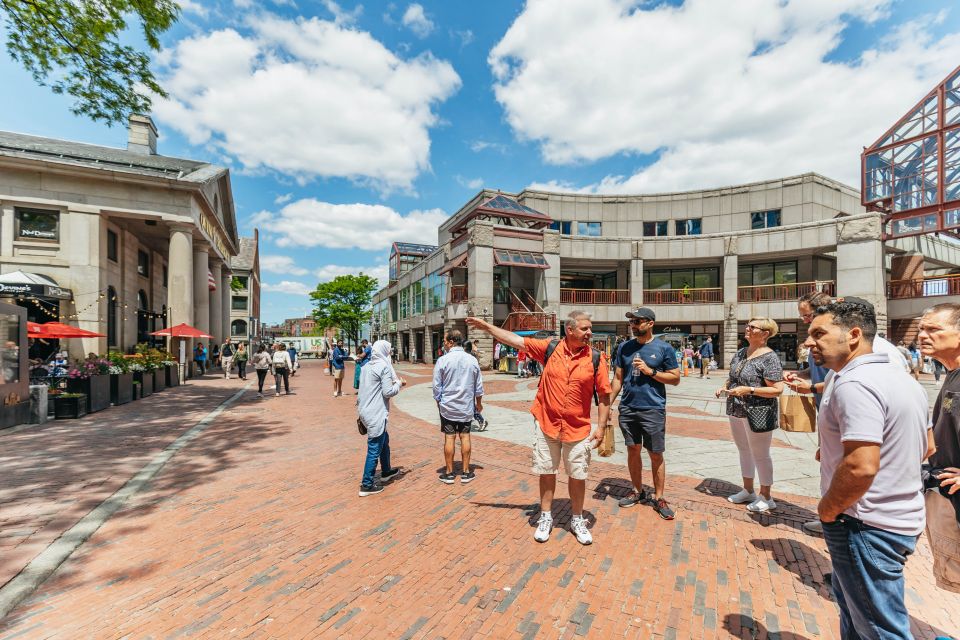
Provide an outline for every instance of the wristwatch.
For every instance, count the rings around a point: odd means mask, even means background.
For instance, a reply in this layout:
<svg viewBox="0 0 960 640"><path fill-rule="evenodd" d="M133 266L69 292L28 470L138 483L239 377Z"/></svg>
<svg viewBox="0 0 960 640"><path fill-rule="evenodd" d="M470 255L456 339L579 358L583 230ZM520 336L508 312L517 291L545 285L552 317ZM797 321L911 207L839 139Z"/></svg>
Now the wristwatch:
<svg viewBox="0 0 960 640"><path fill-rule="evenodd" d="M750 389L750 394L753 395L755 394L756 388L751 386Z"/></svg>

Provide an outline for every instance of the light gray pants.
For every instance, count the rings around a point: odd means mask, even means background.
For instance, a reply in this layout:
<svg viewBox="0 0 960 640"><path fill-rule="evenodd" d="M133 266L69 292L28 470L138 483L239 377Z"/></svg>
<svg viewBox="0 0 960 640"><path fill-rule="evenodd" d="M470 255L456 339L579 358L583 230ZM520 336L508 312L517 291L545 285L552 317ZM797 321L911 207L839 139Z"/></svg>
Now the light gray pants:
<svg viewBox="0 0 960 640"><path fill-rule="evenodd" d="M732 416L728 416L734 441L738 448L742 477L752 479L757 475L762 486L770 486L773 482L773 465L770 450L774 431L756 433L751 430L747 419Z"/></svg>

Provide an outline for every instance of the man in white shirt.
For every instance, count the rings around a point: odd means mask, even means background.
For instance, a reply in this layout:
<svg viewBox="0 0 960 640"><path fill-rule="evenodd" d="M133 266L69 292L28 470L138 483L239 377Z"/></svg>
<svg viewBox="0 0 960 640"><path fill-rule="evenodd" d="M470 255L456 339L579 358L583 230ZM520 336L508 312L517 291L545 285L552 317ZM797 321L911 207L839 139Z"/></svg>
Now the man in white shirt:
<svg viewBox="0 0 960 640"><path fill-rule="evenodd" d="M436 361L433 376L433 395L438 405L444 442L445 472L439 475L439 481L449 484L455 483L454 464L456 440L459 435L462 461L461 483L468 483L476 477L470 466L471 445L470 440L471 421L476 413L482 412L483 380L477 358L463 350L464 336L459 330L451 330L446 337L445 344L447 352Z"/></svg>
<svg viewBox="0 0 960 640"><path fill-rule="evenodd" d="M876 320L872 305L847 300L818 308L805 343L817 363L835 372L824 390L817 425L820 433L821 499L817 507L833 568L832 585L840 612L841 638L881 638L911 640L909 616L905 607L903 567L924 527L924 506L921 465L927 451L927 396L918 383L898 367L891 368L888 354L874 352Z"/></svg>

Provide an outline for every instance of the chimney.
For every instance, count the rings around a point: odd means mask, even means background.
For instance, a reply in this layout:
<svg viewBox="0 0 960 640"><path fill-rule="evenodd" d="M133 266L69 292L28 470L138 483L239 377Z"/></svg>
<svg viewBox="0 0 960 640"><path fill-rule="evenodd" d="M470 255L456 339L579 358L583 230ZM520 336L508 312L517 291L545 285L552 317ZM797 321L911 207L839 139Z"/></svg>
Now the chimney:
<svg viewBox="0 0 960 640"><path fill-rule="evenodd" d="M138 115L134 114L129 117L128 138L128 150L137 153L148 155L156 155L158 133L155 125L150 116Z"/></svg>

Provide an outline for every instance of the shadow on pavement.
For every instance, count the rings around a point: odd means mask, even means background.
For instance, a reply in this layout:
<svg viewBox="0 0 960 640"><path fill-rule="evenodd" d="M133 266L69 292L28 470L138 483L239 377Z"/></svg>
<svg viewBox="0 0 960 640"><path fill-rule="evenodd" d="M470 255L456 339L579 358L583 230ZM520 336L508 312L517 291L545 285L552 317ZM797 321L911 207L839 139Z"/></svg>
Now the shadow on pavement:
<svg viewBox="0 0 960 640"><path fill-rule="evenodd" d="M528 504L508 503L494 503L471 501L474 506L491 508L523 510L530 527L536 527L540 514L540 508L539 503ZM551 512L553 517L554 527L564 527L569 524L572 515L571 502L568 498L555 498ZM584 509L582 515L587 520L588 528L592 528L596 521L596 517L591 511Z"/></svg>
<svg viewBox="0 0 960 640"><path fill-rule="evenodd" d="M696 491L702 494L718 498L718 505L732 512L742 512L743 516L765 527L772 525L781 524L802 531L803 523L819 519L817 514L809 509L779 496L775 492L776 484L772 495L777 503L777 509L764 513L753 513L746 510L746 505L735 505L727 501L728 497L740 491L742 486L727 481L715 478L706 478L695 487Z"/></svg>
<svg viewBox="0 0 960 640"><path fill-rule="evenodd" d="M801 635L788 631L777 631L768 629L764 624L749 616L738 614L728 614L724 616L723 628L730 633L733 637L748 640L763 638L782 640L811 640L806 636Z"/></svg>

